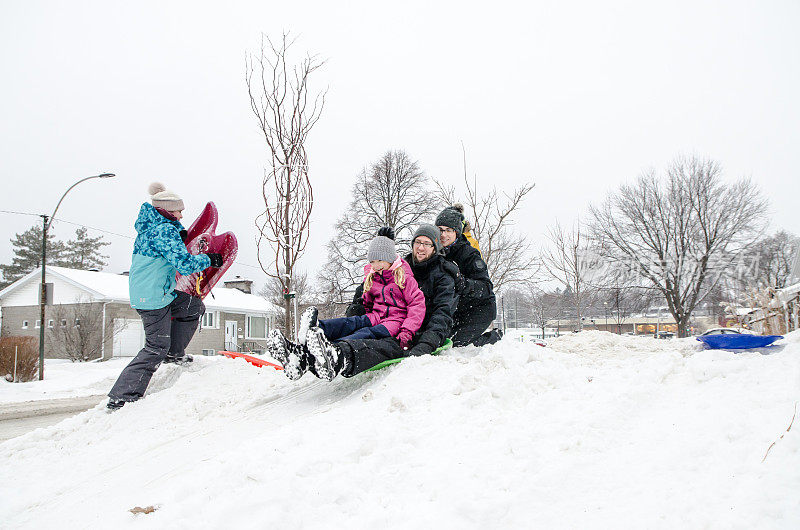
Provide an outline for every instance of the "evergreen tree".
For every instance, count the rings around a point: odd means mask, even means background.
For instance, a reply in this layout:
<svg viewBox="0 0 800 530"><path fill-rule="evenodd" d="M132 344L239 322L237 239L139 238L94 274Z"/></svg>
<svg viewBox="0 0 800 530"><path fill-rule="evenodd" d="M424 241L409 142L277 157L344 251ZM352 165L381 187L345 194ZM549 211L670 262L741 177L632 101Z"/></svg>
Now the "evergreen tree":
<svg viewBox="0 0 800 530"><path fill-rule="evenodd" d="M103 259L109 256L101 254L102 247L110 245L110 243L102 241L102 236L94 237L87 237L87 228L81 227L76 230L76 239L68 241L61 260L64 266L85 270L103 268L108 263Z"/></svg>
<svg viewBox="0 0 800 530"><path fill-rule="evenodd" d="M0 288L4 288L41 265L42 231L41 226L36 225L21 234L16 234L11 243L14 248L14 256L10 265L0 265L3 279L0 283ZM63 265L63 257L65 250L64 243L56 240L52 230L48 230L47 243L47 264L52 265Z"/></svg>

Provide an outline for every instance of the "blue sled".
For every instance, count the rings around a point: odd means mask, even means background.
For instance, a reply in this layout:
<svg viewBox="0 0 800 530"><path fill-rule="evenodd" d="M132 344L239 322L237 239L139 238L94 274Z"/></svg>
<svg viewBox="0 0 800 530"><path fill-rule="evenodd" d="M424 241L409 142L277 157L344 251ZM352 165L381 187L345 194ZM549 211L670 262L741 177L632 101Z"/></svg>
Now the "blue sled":
<svg viewBox="0 0 800 530"><path fill-rule="evenodd" d="M698 341L705 343L708 348L715 349L748 349L765 347L770 345L776 341L783 338L783 336L777 335L761 335L739 334L716 334L696 337Z"/></svg>

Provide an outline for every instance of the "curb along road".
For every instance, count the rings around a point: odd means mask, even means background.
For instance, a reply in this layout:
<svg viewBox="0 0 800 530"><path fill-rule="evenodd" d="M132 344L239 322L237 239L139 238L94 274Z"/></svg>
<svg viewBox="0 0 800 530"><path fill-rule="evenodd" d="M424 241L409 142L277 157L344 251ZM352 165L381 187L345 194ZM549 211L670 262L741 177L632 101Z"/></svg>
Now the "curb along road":
<svg viewBox="0 0 800 530"><path fill-rule="evenodd" d="M105 395L94 395L81 397L8 403L0 403L0 443L42 427L46 427L57 423L76 414L92 408L107 399Z"/></svg>

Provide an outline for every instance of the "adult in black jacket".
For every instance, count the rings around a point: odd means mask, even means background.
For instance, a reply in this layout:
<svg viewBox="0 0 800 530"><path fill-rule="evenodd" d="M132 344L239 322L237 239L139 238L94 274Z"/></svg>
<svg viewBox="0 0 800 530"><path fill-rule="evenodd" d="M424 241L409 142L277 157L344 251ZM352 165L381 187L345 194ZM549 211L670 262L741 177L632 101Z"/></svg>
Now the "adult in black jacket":
<svg viewBox="0 0 800 530"><path fill-rule="evenodd" d="M269 353L283 364L285 374L292 379L297 379L307 370L320 377L321 373L351 377L387 360L410 356L417 356L429 354L442 345L450 337L457 300L455 290L456 281L460 278L458 268L442 256L439 229L432 225L422 225L416 231L412 240L412 251L405 259L409 264L420 289L424 293L426 309L425 317L419 331L414 335L408 349L403 349L396 338L390 337L379 339L345 339L332 344L316 326L316 311L313 307L306 311L301 319L301 334L306 335L308 341L316 341L317 351L323 352L324 366L319 366L319 359L310 353L310 344L297 344L287 340L279 331L273 330L267 342ZM358 287L353 302L347 309L346 316L363 315L365 311L362 302L363 287ZM393 229L383 227L377 234L394 238Z"/></svg>
<svg viewBox="0 0 800 530"><path fill-rule="evenodd" d="M463 208L460 204L444 209L437 218L436 223L441 232L441 241L446 259L457 265L463 278L456 287L459 298L457 309L454 315L453 336L454 346L476 345L480 346L497 342L502 336L498 329L487 331L497 314L497 308L493 285L489 276L486 264L479 251L472 246L463 234L464 221Z"/></svg>

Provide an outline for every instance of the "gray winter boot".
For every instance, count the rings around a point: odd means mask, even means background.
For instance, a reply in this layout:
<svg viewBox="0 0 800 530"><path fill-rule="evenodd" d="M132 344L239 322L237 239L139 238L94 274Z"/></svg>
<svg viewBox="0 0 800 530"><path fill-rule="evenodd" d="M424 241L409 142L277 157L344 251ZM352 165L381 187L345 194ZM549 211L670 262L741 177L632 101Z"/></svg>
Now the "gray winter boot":
<svg viewBox="0 0 800 530"><path fill-rule="evenodd" d="M267 348L269 355L278 361L283 366L285 375L292 380L300 379L308 369L307 355L301 345L292 342L285 338L280 330L275 329L271 331L267 340Z"/></svg>

